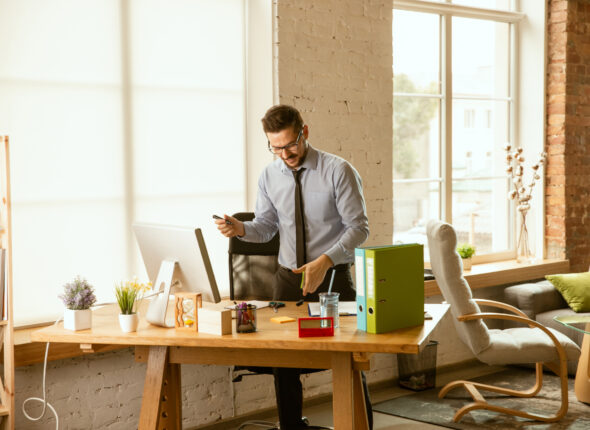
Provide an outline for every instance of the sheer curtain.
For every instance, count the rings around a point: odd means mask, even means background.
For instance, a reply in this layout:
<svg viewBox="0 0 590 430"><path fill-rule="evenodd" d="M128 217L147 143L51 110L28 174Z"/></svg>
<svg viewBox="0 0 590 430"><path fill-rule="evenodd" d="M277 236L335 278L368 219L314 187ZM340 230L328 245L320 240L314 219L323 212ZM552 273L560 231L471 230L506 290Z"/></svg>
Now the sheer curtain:
<svg viewBox="0 0 590 430"><path fill-rule="evenodd" d="M78 275L87 278L96 288L99 302L112 301L114 283L135 276L147 279L129 226L133 220L202 227L222 294L227 291L227 241L216 232L210 214L242 210L244 205L244 10L242 0L19 0L0 0L0 132L11 136L13 186L15 318L17 326L58 317L64 307L58 299L63 284Z"/></svg>

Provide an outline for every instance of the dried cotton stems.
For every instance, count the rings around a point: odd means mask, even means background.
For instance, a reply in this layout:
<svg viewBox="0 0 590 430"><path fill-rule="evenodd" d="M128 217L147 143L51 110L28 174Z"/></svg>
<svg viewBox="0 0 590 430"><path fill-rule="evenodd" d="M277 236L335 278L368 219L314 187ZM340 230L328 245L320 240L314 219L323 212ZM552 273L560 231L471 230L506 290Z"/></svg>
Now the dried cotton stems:
<svg viewBox="0 0 590 430"><path fill-rule="evenodd" d="M525 160L524 156L522 155L523 149L519 147L513 150L509 143L504 148L506 152L506 161L507 165L506 170L508 177L514 185L514 189L508 193L508 198L517 202L517 209L521 215L521 222L520 231L517 244L517 252L519 259L531 260L531 253L528 246L528 231L526 225L526 216L530 207L530 202L532 198L532 192L535 185L536 181L540 179L539 171L542 165L545 164L547 154L545 152L541 153L539 159L532 167L533 175L529 183L525 185L524 176L524 169L523 164Z"/></svg>

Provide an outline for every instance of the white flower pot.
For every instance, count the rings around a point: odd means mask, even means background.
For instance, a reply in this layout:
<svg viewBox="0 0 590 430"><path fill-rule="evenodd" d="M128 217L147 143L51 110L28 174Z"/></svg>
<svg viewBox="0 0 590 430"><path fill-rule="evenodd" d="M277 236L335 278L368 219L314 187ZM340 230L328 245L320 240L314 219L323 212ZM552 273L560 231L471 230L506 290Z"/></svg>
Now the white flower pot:
<svg viewBox="0 0 590 430"><path fill-rule="evenodd" d="M139 316L137 312L132 314L119 314L119 322L122 332L128 333L137 331L137 329L139 322Z"/></svg>
<svg viewBox="0 0 590 430"><path fill-rule="evenodd" d="M82 310L78 310L64 309L64 328L67 329L76 331L79 330L90 329L92 326L92 313L90 309Z"/></svg>
<svg viewBox="0 0 590 430"><path fill-rule="evenodd" d="M462 258L463 266L463 270L471 270L472 266L472 258L464 258L463 260Z"/></svg>

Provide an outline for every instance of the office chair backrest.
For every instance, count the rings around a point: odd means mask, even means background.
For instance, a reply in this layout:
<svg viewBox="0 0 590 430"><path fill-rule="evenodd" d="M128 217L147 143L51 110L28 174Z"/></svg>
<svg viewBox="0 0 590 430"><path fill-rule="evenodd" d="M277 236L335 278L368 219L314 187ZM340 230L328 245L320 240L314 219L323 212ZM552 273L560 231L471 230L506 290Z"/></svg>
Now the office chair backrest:
<svg viewBox="0 0 590 430"><path fill-rule="evenodd" d="M480 309L473 299L471 290L463 275L463 268L461 259L456 250L457 244L456 232L450 224L440 221L430 220L427 225L427 233L431 265L435 278L445 300L449 303L455 327L461 339L476 356L490 345L490 336L486 325L480 320L461 322L457 320L458 316L476 313L480 313Z"/></svg>
<svg viewBox="0 0 590 430"><path fill-rule="evenodd" d="M229 239L229 248L230 299L235 300L271 300L273 296L272 287L273 278L278 268L279 236L278 232L268 243L255 243L242 241L235 237ZM250 221L254 219L254 212L241 212L232 215L240 221Z"/></svg>

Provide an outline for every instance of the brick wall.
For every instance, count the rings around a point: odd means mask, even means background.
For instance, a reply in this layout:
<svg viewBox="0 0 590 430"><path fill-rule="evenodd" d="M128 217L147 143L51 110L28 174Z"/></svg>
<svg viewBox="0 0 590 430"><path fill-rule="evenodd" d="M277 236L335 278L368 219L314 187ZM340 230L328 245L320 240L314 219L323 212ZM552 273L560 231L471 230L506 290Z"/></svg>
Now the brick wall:
<svg viewBox="0 0 590 430"><path fill-rule="evenodd" d="M275 80L280 102L294 105L301 111L310 129L310 143L317 148L339 155L352 163L362 176L371 233L367 244L390 243L393 235L392 152L393 124L392 91L392 14L390 2L369 0L317 0L275 1L276 21L278 25L275 43Z"/></svg>
<svg viewBox="0 0 590 430"><path fill-rule="evenodd" d="M548 257L565 257L570 259L571 271L586 271L590 262L590 221L589 217L590 201L590 142L587 130L590 125L590 29L590 2L586 0L549 0L549 13L547 97L547 147L548 159L546 173L546 244Z"/></svg>

